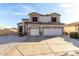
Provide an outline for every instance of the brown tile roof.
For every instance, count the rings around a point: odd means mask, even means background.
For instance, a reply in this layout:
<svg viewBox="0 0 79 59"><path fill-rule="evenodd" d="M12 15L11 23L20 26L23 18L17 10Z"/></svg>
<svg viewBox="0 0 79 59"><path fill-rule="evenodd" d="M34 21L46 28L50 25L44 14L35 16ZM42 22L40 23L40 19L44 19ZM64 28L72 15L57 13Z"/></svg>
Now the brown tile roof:
<svg viewBox="0 0 79 59"><path fill-rule="evenodd" d="M17 25L22 24L22 22L18 22L20 23L17 23Z"/></svg>
<svg viewBox="0 0 79 59"><path fill-rule="evenodd" d="M30 22L29 21L29 19L22 19L22 21Z"/></svg>
<svg viewBox="0 0 79 59"><path fill-rule="evenodd" d="M26 19L21 19L24 20L29 20L25 18Z"/></svg>
<svg viewBox="0 0 79 59"><path fill-rule="evenodd" d="M52 14L55 14L60 16L60 14L58 13L54 13L46 14L42 14L35 12L31 12L33 13L30 13L27 15L36 14L43 16L48 16Z"/></svg>
<svg viewBox="0 0 79 59"><path fill-rule="evenodd" d="M51 13L48 15L55 14L61 16L59 13Z"/></svg>
<svg viewBox="0 0 79 59"><path fill-rule="evenodd" d="M75 23L66 24L65 26L72 26L79 25L79 22L75 22Z"/></svg>
<svg viewBox="0 0 79 59"><path fill-rule="evenodd" d="M40 22L36 23L30 22L27 24L38 24L42 25L40 24L49 25L64 25L64 23L44 23Z"/></svg>
<svg viewBox="0 0 79 59"><path fill-rule="evenodd" d="M35 12L31 12L33 13L29 13L28 15L35 14L41 15L42 14Z"/></svg>

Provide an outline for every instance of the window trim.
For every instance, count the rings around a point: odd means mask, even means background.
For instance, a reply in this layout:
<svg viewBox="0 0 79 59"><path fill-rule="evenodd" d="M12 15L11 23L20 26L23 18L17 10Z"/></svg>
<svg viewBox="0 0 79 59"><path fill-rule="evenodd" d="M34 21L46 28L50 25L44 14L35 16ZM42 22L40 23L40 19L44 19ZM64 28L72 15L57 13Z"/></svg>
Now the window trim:
<svg viewBox="0 0 79 59"><path fill-rule="evenodd" d="M51 18L52 23L53 22L57 22L57 17L52 17ZM52 19L54 18L54 20Z"/></svg>
<svg viewBox="0 0 79 59"><path fill-rule="evenodd" d="M38 17L35 16L36 19L34 20L33 18L35 17L32 17L32 22L33 22L38 22ZM35 20L36 20L37 21L35 21Z"/></svg>

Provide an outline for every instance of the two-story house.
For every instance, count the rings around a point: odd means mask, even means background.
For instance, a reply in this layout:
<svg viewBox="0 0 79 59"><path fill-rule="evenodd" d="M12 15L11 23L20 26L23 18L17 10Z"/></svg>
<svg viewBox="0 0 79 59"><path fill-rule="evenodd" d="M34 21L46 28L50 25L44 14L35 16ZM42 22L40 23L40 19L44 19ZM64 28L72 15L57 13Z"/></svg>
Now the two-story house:
<svg viewBox="0 0 79 59"><path fill-rule="evenodd" d="M64 30L64 24L60 22L60 17L61 15L57 13L46 14L46 15L41 14L35 12L27 14L29 15L29 19L22 19L22 22L17 24L18 26L19 31L17 32L20 32L25 35L26 34L28 36L59 36L63 35L63 30L64 32L63 28Z"/></svg>

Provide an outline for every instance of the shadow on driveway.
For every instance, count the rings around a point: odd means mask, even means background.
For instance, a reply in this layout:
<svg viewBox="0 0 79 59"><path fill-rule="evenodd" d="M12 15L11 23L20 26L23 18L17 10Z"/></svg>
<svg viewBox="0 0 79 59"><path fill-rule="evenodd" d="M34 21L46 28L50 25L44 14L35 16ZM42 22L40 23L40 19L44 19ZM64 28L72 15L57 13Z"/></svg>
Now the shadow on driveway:
<svg viewBox="0 0 79 59"><path fill-rule="evenodd" d="M28 36L29 37L25 36L20 37L17 35L7 35L5 36L0 36L0 44L15 43L13 42L17 43L21 43L34 42L39 42L45 40L49 40L49 41L54 38L57 38L55 37L49 36L51 37L47 36L46 37L42 36L39 37L37 36L38 37ZM61 36L63 37L59 36L61 39L62 37L65 42L69 42L74 43L72 44L78 47L79 47L79 40L70 38L69 36Z"/></svg>
<svg viewBox="0 0 79 59"><path fill-rule="evenodd" d="M36 36L38 37L28 36L29 37L25 36L20 37L17 35L7 35L5 36L0 36L0 44L4 44L16 42L17 43L21 43L25 42L23 43L28 42L38 42L49 39L54 38L56 38L51 36L52 37L45 37L41 36L43 37L39 36L41 37Z"/></svg>
<svg viewBox="0 0 79 59"><path fill-rule="evenodd" d="M79 39L73 39L68 36L62 37L64 38L64 42L65 41L73 43L73 45L76 45L74 46L79 47Z"/></svg>
<svg viewBox="0 0 79 59"><path fill-rule="evenodd" d="M27 39L23 41L26 42L39 42L44 40L48 40L49 38L49 40L57 37L53 36L34 36L36 37L32 36L30 36L26 38Z"/></svg>

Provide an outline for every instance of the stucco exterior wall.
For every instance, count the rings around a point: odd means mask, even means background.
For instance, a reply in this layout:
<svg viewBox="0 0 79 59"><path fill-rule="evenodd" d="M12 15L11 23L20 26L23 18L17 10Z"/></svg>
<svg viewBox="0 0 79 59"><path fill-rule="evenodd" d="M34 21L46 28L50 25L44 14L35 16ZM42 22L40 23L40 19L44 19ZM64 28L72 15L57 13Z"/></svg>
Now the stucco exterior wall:
<svg viewBox="0 0 79 59"><path fill-rule="evenodd" d="M64 26L64 32L67 32L69 34L71 32L77 31L75 30L75 26Z"/></svg>
<svg viewBox="0 0 79 59"><path fill-rule="evenodd" d="M32 17L37 17L38 18L38 22L51 22L51 18L54 17L58 18L57 19L57 22L60 22L60 17L57 15L40 15L36 14L32 14L30 15L29 16L29 21L32 22Z"/></svg>
<svg viewBox="0 0 79 59"><path fill-rule="evenodd" d="M40 16L39 18L39 22L51 22L50 16Z"/></svg>
<svg viewBox="0 0 79 59"><path fill-rule="evenodd" d="M79 24L77 25L76 26L76 31L79 31Z"/></svg>

